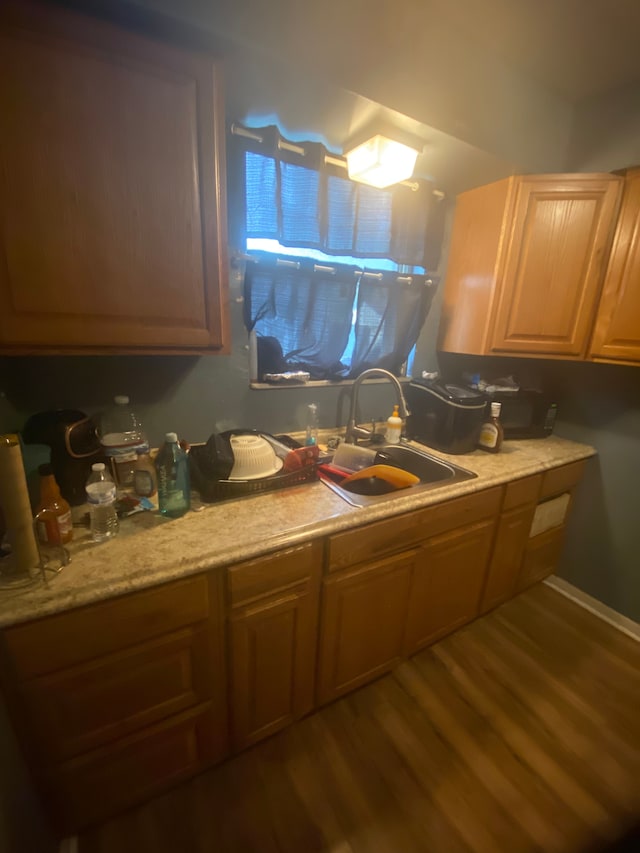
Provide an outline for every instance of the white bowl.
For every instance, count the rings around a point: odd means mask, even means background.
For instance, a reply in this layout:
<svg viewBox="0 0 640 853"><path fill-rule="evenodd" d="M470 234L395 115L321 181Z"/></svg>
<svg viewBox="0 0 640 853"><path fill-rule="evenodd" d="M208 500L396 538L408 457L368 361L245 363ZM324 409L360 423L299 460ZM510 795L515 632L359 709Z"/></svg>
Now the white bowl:
<svg viewBox="0 0 640 853"><path fill-rule="evenodd" d="M277 456L274 449L266 439L258 435L234 435L229 439L234 457L234 465L228 479L233 480L249 480L267 477L276 473L282 468L283 460Z"/></svg>

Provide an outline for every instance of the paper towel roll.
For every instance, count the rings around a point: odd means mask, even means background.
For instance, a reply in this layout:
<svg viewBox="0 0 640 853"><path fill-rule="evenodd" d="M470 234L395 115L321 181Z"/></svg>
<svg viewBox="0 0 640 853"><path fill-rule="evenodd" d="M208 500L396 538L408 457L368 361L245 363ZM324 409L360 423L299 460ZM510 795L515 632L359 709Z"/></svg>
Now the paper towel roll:
<svg viewBox="0 0 640 853"><path fill-rule="evenodd" d="M3 509L8 539L11 545L13 554L13 572L25 574L39 563L39 554L34 534L31 508L19 439L16 435L0 435L0 505Z"/></svg>

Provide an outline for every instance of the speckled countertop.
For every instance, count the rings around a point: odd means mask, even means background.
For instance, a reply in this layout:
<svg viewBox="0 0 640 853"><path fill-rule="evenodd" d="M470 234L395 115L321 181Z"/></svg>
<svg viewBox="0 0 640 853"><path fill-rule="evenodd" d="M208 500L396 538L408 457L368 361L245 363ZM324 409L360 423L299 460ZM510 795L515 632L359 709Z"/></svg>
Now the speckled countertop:
<svg viewBox="0 0 640 853"><path fill-rule="evenodd" d="M0 590L0 628L51 614L242 560L376 520L441 502L594 455L593 447L553 437L504 443L501 453L494 455L479 451L461 456L450 456L429 450L433 454L476 473L478 478L429 491L413 494L409 488L404 495L363 509L350 506L320 481L252 497L210 505L200 512L191 512L181 519L169 520L146 514L123 521L121 534L111 542L94 545L87 534L75 532L71 563L59 574L24 591Z"/></svg>

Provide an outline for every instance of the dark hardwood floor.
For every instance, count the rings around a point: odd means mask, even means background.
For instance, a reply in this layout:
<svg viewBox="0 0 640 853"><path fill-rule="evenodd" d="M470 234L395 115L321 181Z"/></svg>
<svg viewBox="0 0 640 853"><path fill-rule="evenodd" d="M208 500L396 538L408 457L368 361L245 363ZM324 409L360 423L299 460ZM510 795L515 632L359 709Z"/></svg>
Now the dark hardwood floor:
<svg viewBox="0 0 640 853"><path fill-rule="evenodd" d="M457 853L464 851L515 853L530 851L578 853L612 850L640 850L638 839L618 848L616 840L640 819L640 645L545 585L540 585L399 666L393 673L318 712L289 729L169 793L83 834L79 853L342 853Z"/></svg>

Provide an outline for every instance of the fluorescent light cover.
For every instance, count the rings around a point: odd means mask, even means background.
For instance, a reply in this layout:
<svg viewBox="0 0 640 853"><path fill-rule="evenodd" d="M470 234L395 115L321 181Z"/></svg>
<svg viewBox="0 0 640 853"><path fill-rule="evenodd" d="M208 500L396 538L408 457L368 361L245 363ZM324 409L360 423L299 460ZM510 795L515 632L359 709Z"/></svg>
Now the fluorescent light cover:
<svg viewBox="0 0 640 853"><path fill-rule="evenodd" d="M370 139L346 153L348 172L350 179L371 185L379 188L383 188L407 179L412 176L418 152L406 145L388 138L379 133Z"/></svg>

